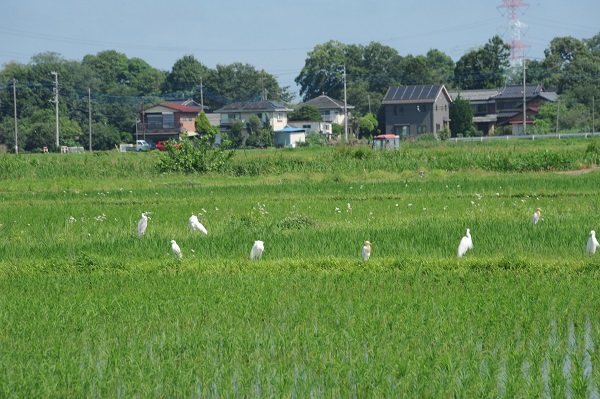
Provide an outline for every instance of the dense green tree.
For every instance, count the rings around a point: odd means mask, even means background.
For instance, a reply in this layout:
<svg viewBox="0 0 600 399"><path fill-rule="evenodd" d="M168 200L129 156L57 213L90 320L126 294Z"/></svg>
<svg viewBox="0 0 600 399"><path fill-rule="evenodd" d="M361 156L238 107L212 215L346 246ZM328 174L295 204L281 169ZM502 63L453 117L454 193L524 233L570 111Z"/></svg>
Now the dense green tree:
<svg viewBox="0 0 600 399"><path fill-rule="evenodd" d="M494 36L482 47L476 50L472 50L459 59L454 70L455 82L457 87L463 89L481 89L502 87L505 83L505 78L507 70L509 66L510 46L502 41L499 36Z"/></svg>
<svg viewBox="0 0 600 399"><path fill-rule="evenodd" d="M600 38L600 34L587 41L582 41L569 37L560 37L552 40L549 47L545 52L545 59L543 63L548 73L547 83L555 85L560 93L569 93L576 101L591 107L592 98L600 98L600 88L598 84L598 76L600 76L600 52L597 48Z"/></svg>
<svg viewBox="0 0 600 399"><path fill-rule="evenodd" d="M264 125L260 133L260 141L259 145L262 147L272 147L274 142L274 130L270 122L270 119L267 117Z"/></svg>
<svg viewBox="0 0 600 399"><path fill-rule="evenodd" d="M451 57L440 51L435 49L431 49L426 53L427 65L428 70L429 68L430 84L444 84L446 85L451 84L454 79L454 70L455 64Z"/></svg>
<svg viewBox="0 0 600 399"><path fill-rule="evenodd" d="M343 89L343 70L346 63L346 45L338 41L333 40L317 46L308 54L304 66L295 81L300 87L300 94L305 101L312 99L323 93L327 93L331 97L338 98Z"/></svg>
<svg viewBox="0 0 600 399"><path fill-rule="evenodd" d="M434 83L431 75L431 71L428 67L428 59L424 56L420 55L416 56L409 55L404 58L402 64L404 73L401 78L401 83L404 85L411 85L430 84Z"/></svg>
<svg viewBox="0 0 600 399"><path fill-rule="evenodd" d="M244 147L246 143L248 137L248 133L244 127L244 123L239 120L235 120L230 126L230 130L228 136L234 148L240 147Z"/></svg>
<svg viewBox="0 0 600 399"><path fill-rule="evenodd" d="M126 55L113 50L106 50L93 55L85 55L82 61L82 65L93 71L98 78L96 82L99 84L93 88L108 94L121 94L121 89L117 84L124 85L128 83L128 60Z"/></svg>
<svg viewBox="0 0 600 399"><path fill-rule="evenodd" d="M125 79L134 90L136 95L158 95L166 82L167 74L152 67L145 61L139 58L132 58L128 60L127 70Z"/></svg>
<svg viewBox="0 0 600 399"><path fill-rule="evenodd" d="M364 81L353 81L348 85L347 92L347 103L355 107L352 111L352 116L359 117L370 112L376 112L380 107L384 95L387 90L382 91L370 91L369 88L368 83Z"/></svg>
<svg viewBox="0 0 600 399"><path fill-rule="evenodd" d="M165 90L173 92L192 92L200 86L201 80L207 78L209 69L205 66L192 55L186 55L177 60L173 66L171 71L166 78L166 85Z"/></svg>
<svg viewBox="0 0 600 399"><path fill-rule="evenodd" d="M449 111L450 123L450 128L452 136L455 137L459 134L466 136L472 135L474 128L472 123L473 117L473 112L470 105L470 101L462 98L459 95L450 105Z"/></svg>
<svg viewBox="0 0 600 399"><path fill-rule="evenodd" d="M115 126L102 123L92 123L92 150L104 150L113 149L121 143L129 143L133 142L133 135L129 132L120 132ZM80 144L83 145L86 150L89 148L89 134L84 133Z"/></svg>
<svg viewBox="0 0 600 399"><path fill-rule="evenodd" d="M256 147L260 145L261 137L261 129L263 128L263 124L261 120L255 115L251 115L247 124L246 127L248 135L245 145L252 146Z"/></svg>
<svg viewBox="0 0 600 399"><path fill-rule="evenodd" d="M263 70L258 70L252 65L237 62L229 65L217 65L215 70L210 70L206 80L205 103L214 108L230 102L241 101L259 101L263 99L279 102L283 101L283 94L287 91L281 89L275 77ZM289 96L289 92L285 95Z"/></svg>
<svg viewBox="0 0 600 399"><path fill-rule="evenodd" d="M350 85L357 81L366 82L367 86L365 91L369 93L385 93L390 86L397 85L400 81L403 69L402 58L395 49L376 42L371 42L362 49L362 62L359 76L351 76L351 81ZM356 101L352 104L356 105Z"/></svg>
<svg viewBox="0 0 600 399"><path fill-rule="evenodd" d="M288 114L288 121L322 121L322 116L318 108L311 104L305 104L296 109Z"/></svg>
<svg viewBox="0 0 600 399"><path fill-rule="evenodd" d="M363 117L359 118L358 122L359 132L359 138L371 138L378 133L378 122L376 118L373 114L369 113Z"/></svg>
<svg viewBox="0 0 600 399"><path fill-rule="evenodd" d="M195 131L199 134L201 135L208 134L212 131L212 126L209 121L208 118L204 112L200 112L196 118L195 121Z"/></svg>

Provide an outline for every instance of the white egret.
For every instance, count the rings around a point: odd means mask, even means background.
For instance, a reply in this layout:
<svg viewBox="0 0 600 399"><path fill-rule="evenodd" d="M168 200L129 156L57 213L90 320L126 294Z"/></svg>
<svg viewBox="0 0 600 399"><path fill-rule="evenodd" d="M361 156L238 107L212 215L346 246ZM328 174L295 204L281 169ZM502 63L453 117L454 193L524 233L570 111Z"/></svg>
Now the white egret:
<svg viewBox="0 0 600 399"><path fill-rule="evenodd" d="M473 244L469 228L466 229L466 234L461 240L458 249L458 257L462 257L466 253L468 249L472 249L473 248Z"/></svg>
<svg viewBox="0 0 600 399"><path fill-rule="evenodd" d="M142 218L139 220L137 229L138 235L138 236L142 236L145 232L147 227L148 221L148 217L146 216L153 213L151 212L143 212L142 214Z"/></svg>
<svg viewBox="0 0 600 399"><path fill-rule="evenodd" d="M264 250L264 242L262 241L255 241L252 247L250 254L250 260L256 260L260 259Z"/></svg>
<svg viewBox="0 0 600 399"><path fill-rule="evenodd" d="M541 214L541 209L539 208L538 207L535 213L534 213L532 217L532 221L533 225L535 225L539 222Z"/></svg>
<svg viewBox="0 0 600 399"><path fill-rule="evenodd" d="M182 259L182 253L180 248L176 242L175 240L171 240L171 247L173 252L177 255L179 259Z"/></svg>
<svg viewBox="0 0 600 399"><path fill-rule="evenodd" d="M596 250L600 245L597 239L596 240L595 231L591 229L590 233L590 237L588 240L586 250L586 254L588 255L595 254Z"/></svg>
<svg viewBox="0 0 600 399"><path fill-rule="evenodd" d="M365 241L362 250L362 257L364 261L366 261L370 258L371 254L371 244L369 241Z"/></svg>
<svg viewBox="0 0 600 399"><path fill-rule="evenodd" d="M190 218L189 219L188 224L192 231L200 231L207 235L208 233L206 228L201 223L196 215L192 214Z"/></svg>

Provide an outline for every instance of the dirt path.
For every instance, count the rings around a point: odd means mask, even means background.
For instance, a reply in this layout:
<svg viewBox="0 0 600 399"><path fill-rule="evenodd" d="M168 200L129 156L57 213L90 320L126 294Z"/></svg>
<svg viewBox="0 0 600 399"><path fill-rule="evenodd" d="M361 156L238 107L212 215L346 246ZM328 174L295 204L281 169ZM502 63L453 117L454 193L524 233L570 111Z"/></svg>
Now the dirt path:
<svg viewBox="0 0 600 399"><path fill-rule="evenodd" d="M579 175L583 174L588 173L595 170L600 170L600 165L596 165L596 166L589 168L579 170L571 171L558 172L559 174L574 175Z"/></svg>

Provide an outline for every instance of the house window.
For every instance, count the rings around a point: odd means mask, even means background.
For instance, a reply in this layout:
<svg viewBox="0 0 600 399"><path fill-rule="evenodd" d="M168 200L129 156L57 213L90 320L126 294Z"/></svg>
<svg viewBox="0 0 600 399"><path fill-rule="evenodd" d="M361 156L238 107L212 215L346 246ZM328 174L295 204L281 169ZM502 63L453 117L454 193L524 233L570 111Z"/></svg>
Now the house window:
<svg viewBox="0 0 600 399"><path fill-rule="evenodd" d="M404 137L408 137L410 134L410 127L407 125L395 125L393 128L393 132L395 135L399 135Z"/></svg>
<svg viewBox="0 0 600 399"><path fill-rule="evenodd" d="M302 128L306 129L310 129L311 127L311 125L303 125Z"/></svg>
<svg viewBox="0 0 600 399"><path fill-rule="evenodd" d="M423 133L427 133L427 126L425 125L418 125L417 128L417 133L421 134Z"/></svg>
<svg viewBox="0 0 600 399"><path fill-rule="evenodd" d="M283 121L283 112L278 112L278 121Z"/></svg>

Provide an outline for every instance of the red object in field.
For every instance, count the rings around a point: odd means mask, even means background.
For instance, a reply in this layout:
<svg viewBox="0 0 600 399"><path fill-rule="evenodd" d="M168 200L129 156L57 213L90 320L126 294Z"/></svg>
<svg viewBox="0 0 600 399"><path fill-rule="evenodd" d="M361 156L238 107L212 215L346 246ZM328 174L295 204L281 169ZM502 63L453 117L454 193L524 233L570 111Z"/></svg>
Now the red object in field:
<svg viewBox="0 0 600 399"><path fill-rule="evenodd" d="M176 150L180 148L180 145L176 143L170 143L167 141L159 141L156 146L156 148L160 151L166 151L168 145L172 145L175 146Z"/></svg>

